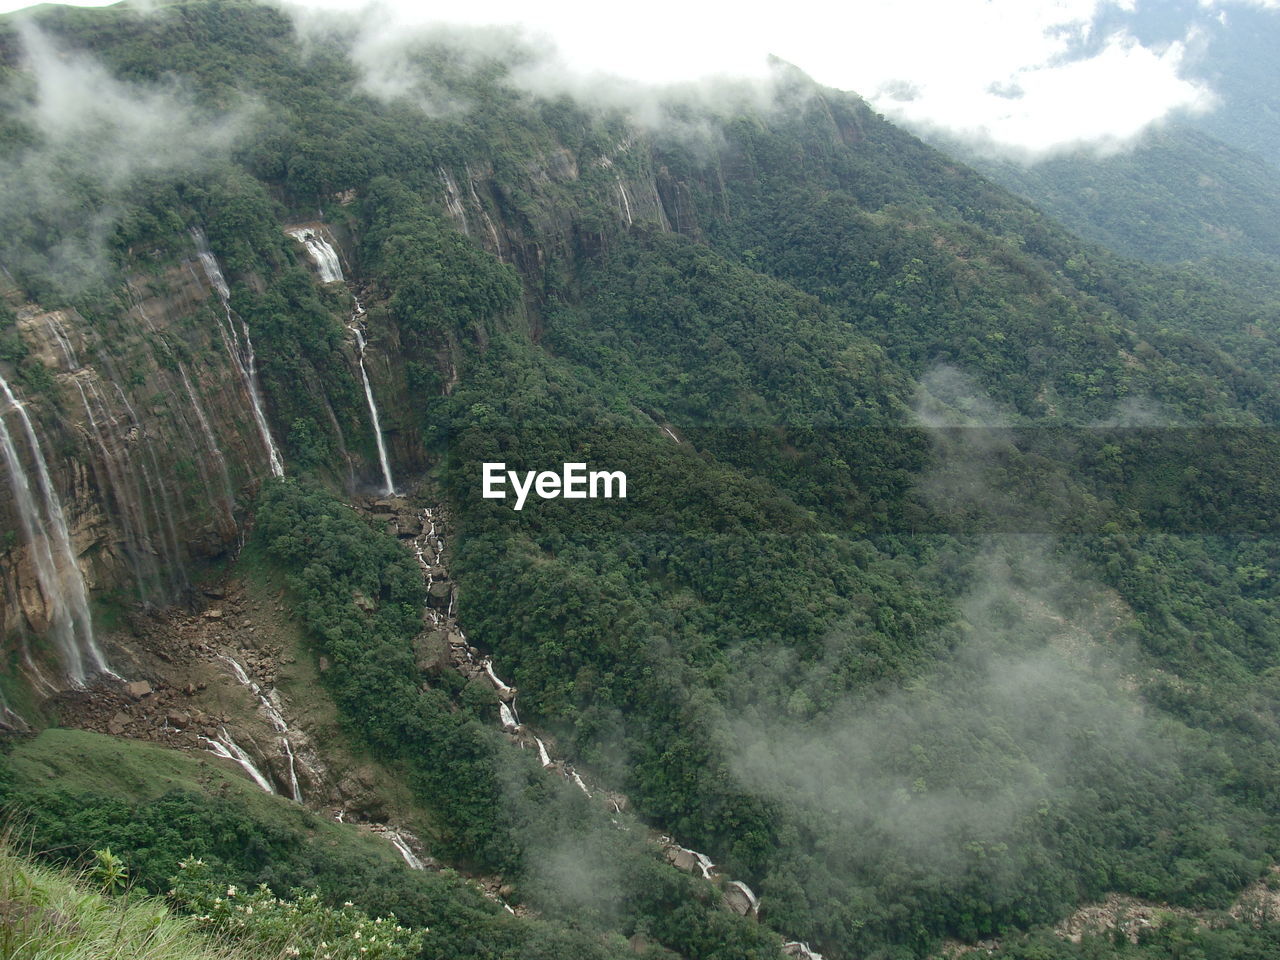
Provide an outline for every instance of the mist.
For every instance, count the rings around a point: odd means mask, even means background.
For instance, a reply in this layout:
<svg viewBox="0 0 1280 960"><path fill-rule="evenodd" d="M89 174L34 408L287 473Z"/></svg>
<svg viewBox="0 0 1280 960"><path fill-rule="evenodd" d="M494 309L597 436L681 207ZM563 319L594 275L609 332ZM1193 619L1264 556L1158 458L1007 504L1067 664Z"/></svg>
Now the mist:
<svg viewBox="0 0 1280 960"><path fill-rule="evenodd" d="M674 100L715 108L744 99L758 105L772 90L774 57L793 63L821 84L861 94L886 116L923 134L951 137L972 147L1027 162L1079 146L1102 152L1125 149L1150 125L1181 111L1202 112L1215 107L1215 93L1206 81L1184 75L1195 26L1176 42L1144 46L1124 24L1107 20L1110 4L1097 0L1029 4L1006 0L943 4L871 2L840 10L801 3L773 16L715 5L700 7L661 2L622 23L576 5L537 8L505 3L449 12L450 24L426 22L440 15L392 0L371 6L357 0L314 0L285 6L305 28L341 21L368 91L397 96L409 93L406 50L426 36L460 41L463 48L492 53L513 39L533 57L516 56L509 80L519 89L542 96L570 96L584 105L623 109L654 127L654 104ZM423 98L426 110L441 108L429 94Z"/></svg>
<svg viewBox="0 0 1280 960"><path fill-rule="evenodd" d="M977 534L940 540L932 549L931 578L950 594L951 623L917 639L923 651L906 675L875 683L841 680L873 638L851 627L832 630L820 661L804 664L784 648L756 660L737 686L755 692L725 714L721 735L734 779L745 792L790 811L811 840L815 861L798 881L806 890L832 872L844 881L894 870L909 884L976 884L994 904L1025 897L1079 896L1055 890L1051 862L1071 851L1058 849L1061 823L1105 816L1098 805L1113 781L1149 783L1166 804L1178 804L1179 752L1166 718L1153 716L1138 691L1143 661L1131 642L1134 615L1112 589L1081 575L1079 565L1053 536L1037 533ZM919 496L941 510L969 507L1034 515L1036 507L996 483L990 466L1017 417L989 399L961 370L940 367L923 377L914 405L915 423L936 431L935 466L920 480ZM783 879L766 874L762 882L765 897Z"/></svg>
<svg viewBox="0 0 1280 960"><path fill-rule="evenodd" d="M0 175L8 186L0 203L0 221L5 227L0 247L0 262L15 275L39 277L66 293L76 293L101 280L109 272L108 241L127 209L126 193L143 179L178 179L207 170L225 158L250 121L251 111L247 106L221 115L199 108L191 94L177 82L148 87L119 80L101 63L86 53L66 49L29 21L18 22L23 71L9 84L0 102L10 124L22 133L0 162Z"/></svg>

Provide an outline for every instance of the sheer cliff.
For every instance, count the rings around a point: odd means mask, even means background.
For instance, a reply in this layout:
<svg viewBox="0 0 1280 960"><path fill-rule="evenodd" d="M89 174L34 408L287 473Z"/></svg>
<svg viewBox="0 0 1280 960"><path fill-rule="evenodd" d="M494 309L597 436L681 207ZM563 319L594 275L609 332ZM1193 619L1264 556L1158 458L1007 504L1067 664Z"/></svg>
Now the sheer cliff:
<svg viewBox="0 0 1280 960"><path fill-rule="evenodd" d="M1278 304L1188 269L1142 267L1078 240L1029 205L881 119L856 95L821 88L782 62L765 84L575 96L529 85L539 54L503 33L409 37L372 64L358 21L295 22L275 8L239 2L186 2L141 11L45 9L0 26L7 103L0 164L18 189L0 206L3 640L6 725L20 732L75 725L115 739L27 739L17 751L50 751L66 792L16 764L8 804L32 812L43 843L73 858L110 843L161 893L180 856L208 854L225 882L295 885L430 929L425 950L451 956L891 957L1055 923L1083 902L1123 894L1201 911L1225 908L1275 860L1278 603L1273 520ZM195 773L165 773L179 795L80 782L61 750L167 770L163 747L242 775L264 795L379 834L405 867L373 869L343 845L333 856L227 809ZM480 497L482 463L526 471L582 462L627 474L626 499L508 503ZM164 821L171 807L198 824L182 851Z"/></svg>

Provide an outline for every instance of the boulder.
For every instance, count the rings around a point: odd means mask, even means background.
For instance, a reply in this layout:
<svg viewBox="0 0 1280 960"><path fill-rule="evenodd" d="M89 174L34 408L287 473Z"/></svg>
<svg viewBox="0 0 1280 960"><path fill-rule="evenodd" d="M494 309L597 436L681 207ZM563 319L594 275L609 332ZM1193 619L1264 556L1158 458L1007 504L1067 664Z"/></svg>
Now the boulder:
<svg viewBox="0 0 1280 960"><path fill-rule="evenodd" d="M700 875L698 861L692 852L674 844L664 845L663 852L668 862L682 871Z"/></svg>
<svg viewBox="0 0 1280 960"><path fill-rule="evenodd" d="M125 692L133 700L140 700L145 697L151 695L153 691L151 685L145 680L128 682L125 686Z"/></svg>
<svg viewBox="0 0 1280 960"><path fill-rule="evenodd" d="M722 903L729 911L744 917L755 916L757 909L757 902L755 896L745 884L739 881L730 881L725 885L722 895Z"/></svg>

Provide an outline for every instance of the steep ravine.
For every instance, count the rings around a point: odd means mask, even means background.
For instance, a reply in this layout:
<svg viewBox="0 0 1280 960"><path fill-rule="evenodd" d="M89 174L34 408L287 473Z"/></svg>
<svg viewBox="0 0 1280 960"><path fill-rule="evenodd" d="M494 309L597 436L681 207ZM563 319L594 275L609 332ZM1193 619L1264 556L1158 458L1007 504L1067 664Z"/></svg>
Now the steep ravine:
<svg viewBox="0 0 1280 960"><path fill-rule="evenodd" d="M385 523L387 532L401 540L415 554L427 588L428 603L424 613L424 632L415 642L419 667L426 675L451 668L470 680L491 685L498 703L499 722L508 741L519 749L536 750L541 765L548 774L567 778L610 813L619 830L644 830L651 841L660 847L669 864L713 883L719 887L724 908L741 916L756 917L761 903L746 883L725 876L706 855L685 847L659 831L642 825L629 813L627 796L590 781L567 760L558 757L555 743L550 736L521 721L517 705L519 690L502 680L500 668L492 655L484 652L467 637L457 617L458 586L449 575L447 559L448 525L442 509L423 506L411 498L381 498L356 503L368 515ZM789 941L784 945L784 955L809 960L822 960L822 956L803 942Z"/></svg>

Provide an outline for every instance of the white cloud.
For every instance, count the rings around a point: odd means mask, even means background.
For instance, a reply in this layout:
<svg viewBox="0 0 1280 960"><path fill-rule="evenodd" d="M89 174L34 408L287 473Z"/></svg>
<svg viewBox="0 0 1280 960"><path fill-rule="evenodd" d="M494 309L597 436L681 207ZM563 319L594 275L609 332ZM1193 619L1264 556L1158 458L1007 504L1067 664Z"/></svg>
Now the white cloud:
<svg viewBox="0 0 1280 960"><path fill-rule="evenodd" d="M532 4L525 0L492 0L484 4L450 5L391 0L370 13L361 0L300 0L309 9L362 9L360 45L385 67L395 68L395 52L384 39L405 35L409 26L442 20L475 26L521 24L527 36L551 38L573 73L565 79L568 90L605 88L605 75L650 83L682 83L714 76L765 77L765 58L771 52L795 64L824 84L860 92L888 114L915 123L935 125L1034 153L1084 142L1119 143L1174 109L1204 109L1212 100L1209 90L1178 76L1183 45L1151 50L1122 34L1103 39L1099 52L1084 60L1072 60L1073 44L1088 37L1103 0L864 0L836 7L817 0L794 0L788 5L660 0L629 7L576 0ZM394 89L396 70L384 69L369 82L386 90ZM915 92L909 103L894 99L906 89Z"/></svg>

